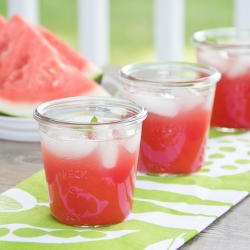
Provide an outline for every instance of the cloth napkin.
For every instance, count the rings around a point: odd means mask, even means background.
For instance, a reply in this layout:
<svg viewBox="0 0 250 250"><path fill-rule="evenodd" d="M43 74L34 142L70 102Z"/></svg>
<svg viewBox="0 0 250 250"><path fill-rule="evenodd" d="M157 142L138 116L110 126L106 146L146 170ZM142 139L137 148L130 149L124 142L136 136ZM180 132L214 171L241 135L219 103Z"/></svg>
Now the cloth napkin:
<svg viewBox="0 0 250 250"><path fill-rule="evenodd" d="M84 228L67 226L56 221L50 214L44 171L39 172L16 186L0 195L0 249L37 249L58 249L62 250L67 249L143 249L150 250L177 249L204 229L250 193L250 132L234 134L222 133L211 130L207 145L205 166L196 174L169 178L151 177L138 173L136 184L135 197L132 213L125 221L119 224L100 228Z"/></svg>

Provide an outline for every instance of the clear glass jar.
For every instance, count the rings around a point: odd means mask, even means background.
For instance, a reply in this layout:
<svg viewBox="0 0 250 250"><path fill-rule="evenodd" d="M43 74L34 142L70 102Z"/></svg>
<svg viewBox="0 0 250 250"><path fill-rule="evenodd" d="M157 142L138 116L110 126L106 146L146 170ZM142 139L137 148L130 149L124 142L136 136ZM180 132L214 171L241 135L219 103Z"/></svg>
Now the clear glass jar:
<svg viewBox="0 0 250 250"><path fill-rule="evenodd" d="M98 97L75 97L51 101L41 105L34 111L34 117L39 125L42 152L47 184L48 188L50 208L54 217L61 222L69 225L94 227L118 223L124 220L130 214L132 207L134 190L142 122L147 117L147 111L139 104L122 99Z"/></svg>
<svg viewBox="0 0 250 250"><path fill-rule="evenodd" d="M137 63L126 66L120 70L119 75L123 85L123 98L138 102L148 110L148 115L143 124L138 166L138 170L145 173L154 175L185 174L194 172L201 168L203 164L206 141L208 132L216 84L220 77L219 71L212 67L204 65L192 63L164 62L148 62L144 63Z"/></svg>
<svg viewBox="0 0 250 250"><path fill-rule="evenodd" d="M212 65L221 71L222 75L221 79L217 85L214 104L211 121L211 126L221 131L232 132L242 130L250 129L250 29L226 28L217 28L215 29L205 30L197 32L192 36L192 41L195 46L198 62Z"/></svg>

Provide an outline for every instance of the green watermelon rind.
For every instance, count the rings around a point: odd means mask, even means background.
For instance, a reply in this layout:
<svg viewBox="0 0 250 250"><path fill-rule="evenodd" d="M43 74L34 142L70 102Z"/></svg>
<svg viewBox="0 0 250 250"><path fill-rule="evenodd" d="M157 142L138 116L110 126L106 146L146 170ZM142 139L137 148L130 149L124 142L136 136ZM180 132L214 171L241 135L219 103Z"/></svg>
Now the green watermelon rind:
<svg viewBox="0 0 250 250"><path fill-rule="evenodd" d="M38 106L47 101L33 103L19 102L14 102L10 101L0 98L0 115L8 116L10 117L27 118L31 118L33 117L33 113ZM105 89L97 84L96 85L90 92L84 92L79 94L78 96L102 96L111 97L110 93Z"/></svg>
<svg viewBox="0 0 250 250"><path fill-rule="evenodd" d="M101 73L97 75L92 79L99 84L103 83L102 82L103 74Z"/></svg>
<svg viewBox="0 0 250 250"><path fill-rule="evenodd" d="M103 76L103 70L97 66L90 62L89 62L87 67L86 67L84 71L82 71L84 74L85 75L89 78L90 78L99 84L101 84Z"/></svg>
<svg viewBox="0 0 250 250"><path fill-rule="evenodd" d="M1 106L0 113L2 115L12 117L27 118L31 118L33 114L33 112L40 103L38 102L37 104L33 103L32 105L24 103L12 103L9 101L5 101L7 100L0 99L0 108ZM17 115L18 114L20 115Z"/></svg>

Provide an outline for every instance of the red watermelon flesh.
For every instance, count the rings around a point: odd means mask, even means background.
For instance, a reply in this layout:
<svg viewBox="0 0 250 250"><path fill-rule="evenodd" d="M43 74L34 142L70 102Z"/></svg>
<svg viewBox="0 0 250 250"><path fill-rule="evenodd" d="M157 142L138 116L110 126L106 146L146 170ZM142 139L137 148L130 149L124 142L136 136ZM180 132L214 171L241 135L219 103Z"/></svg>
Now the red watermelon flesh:
<svg viewBox="0 0 250 250"><path fill-rule="evenodd" d="M75 51L65 43L63 42L57 37L48 30L41 26L37 26L38 29L51 45L55 47L65 58L69 63L76 67L81 71L87 76L93 79L94 79L100 83L102 74L102 70Z"/></svg>
<svg viewBox="0 0 250 250"><path fill-rule="evenodd" d="M95 82L86 76L80 71L66 60L41 34L36 28L28 24L19 17L15 15L0 31L0 112L10 115L24 117L32 117L33 112L38 105L42 103L50 100L72 96L87 95L95 95L110 96L105 90Z"/></svg>
<svg viewBox="0 0 250 250"><path fill-rule="evenodd" d="M4 17L0 15L0 29L3 28L6 23L6 19Z"/></svg>
<svg viewBox="0 0 250 250"><path fill-rule="evenodd" d="M28 43L27 45L22 42L22 36L25 35L25 31L26 23L22 19L17 16L15 16L8 22L6 24L0 31L0 67L1 65L0 72L0 86L2 85L9 75L12 72L17 69L22 67L26 62L26 55L25 53L27 49ZM29 42L31 41L26 41Z"/></svg>

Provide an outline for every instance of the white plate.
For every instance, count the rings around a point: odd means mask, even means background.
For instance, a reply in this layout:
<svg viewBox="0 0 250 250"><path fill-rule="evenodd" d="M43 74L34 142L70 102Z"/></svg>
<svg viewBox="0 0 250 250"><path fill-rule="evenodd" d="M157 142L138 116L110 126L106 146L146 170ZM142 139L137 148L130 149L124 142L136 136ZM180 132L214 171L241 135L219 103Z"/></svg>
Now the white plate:
<svg viewBox="0 0 250 250"><path fill-rule="evenodd" d="M34 142L39 142L40 140L39 136L38 123L32 118L18 118L14 117L2 116L0 114L0 139L11 140L11 141Z"/></svg>
<svg viewBox="0 0 250 250"><path fill-rule="evenodd" d="M32 118L22 118L3 116L0 115L0 139L11 140L11 141L34 142L39 142L40 140L38 127L38 123ZM121 93L122 89L122 87L120 83L115 79L109 76L105 75L104 74L102 82L102 86L113 96L115 96L119 97Z"/></svg>
<svg viewBox="0 0 250 250"><path fill-rule="evenodd" d="M101 86L107 90L113 97L121 97L123 89L121 83L116 79L107 75L104 75L102 81Z"/></svg>

